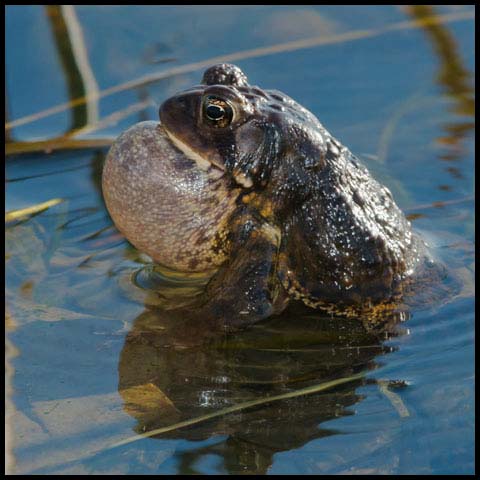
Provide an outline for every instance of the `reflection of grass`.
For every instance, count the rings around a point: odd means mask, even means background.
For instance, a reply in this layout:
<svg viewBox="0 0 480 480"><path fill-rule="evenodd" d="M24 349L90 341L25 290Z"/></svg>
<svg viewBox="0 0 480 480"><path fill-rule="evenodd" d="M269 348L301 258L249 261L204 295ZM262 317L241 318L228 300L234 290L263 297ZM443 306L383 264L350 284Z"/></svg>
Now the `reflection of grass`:
<svg viewBox="0 0 480 480"><path fill-rule="evenodd" d="M444 23L454 21L474 19L474 11L469 10L448 14L422 18L414 23L409 21L395 23L376 30L358 30L335 35L315 37L237 52L167 69L160 72L144 76L109 88L99 92L98 94L80 97L73 100L27 116L11 121L5 125L6 130L33 122L78 106L94 99L106 97L116 93L140 87L167 78L182 74L188 73L208 67L215 63L230 62L305 49L332 44L337 44L350 41L370 38L388 33L393 31L422 28L440 21Z"/></svg>
<svg viewBox="0 0 480 480"><path fill-rule="evenodd" d="M416 210L422 210L436 208L445 207L443 206L458 204L467 202L475 200L475 195L470 195L461 198L443 201L433 201L427 204L416 205L408 208L404 208L405 212L410 212ZM414 212L410 215L416 215Z"/></svg>
<svg viewBox="0 0 480 480"><path fill-rule="evenodd" d="M425 18L436 18L438 20L421 25L430 38L441 63L438 75L438 81L444 88L447 94L453 97L457 104L455 113L465 115L473 116L474 112L474 108L473 89L471 83L471 73L463 64L457 48L456 42L452 34L443 26L441 16L435 17L435 12L432 6L428 5L411 5L406 9L415 20L421 22Z"/></svg>
<svg viewBox="0 0 480 480"><path fill-rule="evenodd" d="M73 25L78 26L73 6L47 5L45 7L48 20L54 36L59 59L63 69L70 98L74 99L91 91L95 92L98 91L98 87L88 64L85 60L85 55L80 54L84 52L83 37L80 29L72 29ZM72 128L78 128L86 124L90 119L98 117L98 109L97 104L91 101L83 102L78 108L71 109L72 117ZM90 75L84 74L87 69Z"/></svg>
<svg viewBox="0 0 480 480"><path fill-rule="evenodd" d="M41 151L51 152L52 150L63 149L73 149L99 147L110 146L114 138L84 139L80 139L74 138L80 135L94 132L109 126L114 125L133 114L137 113L154 104L148 97L147 99L133 104L123 109L118 110L98 121L77 129L71 130L69 133L62 136L43 141L23 142L12 142L6 144L6 155L13 154L27 153Z"/></svg>
<svg viewBox="0 0 480 480"><path fill-rule="evenodd" d="M339 385L361 379L365 375L365 371L361 373L312 386L278 395L258 399L231 406L202 416L187 420L171 425L153 430L127 438L110 446L107 449L113 448L134 442L139 440L175 430L189 426L195 425L221 416L240 411L256 406L267 404L273 402L315 393L332 388Z"/></svg>
<svg viewBox="0 0 480 480"><path fill-rule="evenodd" d="M422 109L436 101L432 98L424 97L423 92L417 92L400 104L399 106L387 120L382 130L378 144L377 156L376 161L382 164L386 163L386 160L388 156L390 143L393 138L395 138L395 131L399 123L405 116L413 111Z"/></svg>
<svg viewBox="0 0 480 480"><path fill-rule="evenodd" d="M71 131L63 137L66 138L71 138L83 134L90 133L109 126L117 124L121 120L128 117L133 114L143 111L150 106L154 106L153 100L149 98L130 105L123 109L118 110L98 121L87 125L81 128Z"/></svg>
<svg viewBox="0 0 480 480"><path fill-rule="evenodd" d="M48 209L64 201L63 199L58 198L54 198L54 199L22 209L15 210L5 213L5 222L9 222L25 218Z"/></svg>
<svg viewBox="0 0 480 480"><path fill-rule="evenodd" d="M114 138L104 138L76 139L72 138L58 137L49 140L26 142L14 142L6 145L5 150L6 155L18 154L36 152L44 152L49 153L54 150L77 149L108 147L113 143Z"/></svg>
<svg viewBox="0 0 480 480"><path fill-rule="evenodd" d="M376 380L379 387L380 392L384 394L398 413L400 417L406 417L411 416L407 408L398 394L392 391L388 388L391 382L383 380Z"/></svg>
<svg viewBox="0 0 480 480"><path fill-rule="evenodd" d="M435 16L435 9L429 5L411 5L405 8L413 19L420 24L430 39L440 62L440 66L437 77L437 81L443 89L446 95L454 101L454 113L461 116L474 117L475 105L471 72L464 66L454 37L443 24L441 15ZM474 122L463 120L457 123L444 126L446 135L437 139L438 142L448 147L449 153L443 154L439 158L447 161L458 160L463 154L462 144L465 138L474 127ZM433 18L433 22L423 23L424 18Z"/></svg>

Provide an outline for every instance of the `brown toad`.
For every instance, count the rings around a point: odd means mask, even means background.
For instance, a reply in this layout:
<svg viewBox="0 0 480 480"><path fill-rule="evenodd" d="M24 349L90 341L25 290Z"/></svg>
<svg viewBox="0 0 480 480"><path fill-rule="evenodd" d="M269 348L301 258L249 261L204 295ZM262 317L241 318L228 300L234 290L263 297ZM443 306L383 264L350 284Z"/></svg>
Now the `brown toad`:
<svg viewBox="0 0 480 480"><path fill-rule="evenodd" d="M358 312L375 305L389 304L401 297L403 288L425 260L424 242L412 231L410 223L395 203L389 190L375 180L353 154L327 131L313 114L281 92L252 86L239 67L220 63L204 72L202 83L169 98L160 106L160 123L144 122L133 127L118 138L108 155L103 174L103 190L108 209L116 225L137 248L148 253L156 262L179 272L204 274L209 280L198 307L231 327L250 323L282 311L291 299L302 300L306 305L338 312Z"/></svg>

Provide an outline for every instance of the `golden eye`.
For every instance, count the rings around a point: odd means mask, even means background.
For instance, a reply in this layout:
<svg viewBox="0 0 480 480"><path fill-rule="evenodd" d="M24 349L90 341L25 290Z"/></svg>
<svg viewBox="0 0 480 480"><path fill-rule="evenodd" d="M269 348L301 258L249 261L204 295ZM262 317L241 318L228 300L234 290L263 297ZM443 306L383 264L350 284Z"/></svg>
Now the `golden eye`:
<svg viewBox="0 0 480 480"><path fill-rule="evenodd" d="M209 124L213 126L222 128L227 126L231 123L233 116L233 110L231 106L224 100L220 98L212 96L208 96L205 100L203 109L205 118Z"/></svg>

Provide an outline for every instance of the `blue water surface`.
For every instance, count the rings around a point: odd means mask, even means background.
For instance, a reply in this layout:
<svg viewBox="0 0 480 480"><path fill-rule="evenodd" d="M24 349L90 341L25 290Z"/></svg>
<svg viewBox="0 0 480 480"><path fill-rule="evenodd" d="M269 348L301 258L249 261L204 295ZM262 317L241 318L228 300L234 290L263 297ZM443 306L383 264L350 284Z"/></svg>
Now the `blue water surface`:
<svg viewBox="0 0 480 480"><path fill-rule="evenodd" d="M410 9L404 6L92 6L64 8L33 5L6 7L6 93L7 153L6 168L6 212L61 199L51 208L6 223L6 273L9 443L11 472L25 474L474 474L474 86L474 6L430 6ZM367 333L354 323L339 324L317 312L290 314L256 326L236 337L205 348L176 348L162 336L173 320L131 278L147 261L115 229L103 203L100 186L102 164L111 139L136 122L157 117L158 105L175 92L199 82L209 59L234 62L245 71L253 85L281 90L313 112L334 136L356 153L374 175L391 189L394 197L449 270L445 293L423 293L427 300L410 310L409 318L384 335ZM319 393L265 404L150 438L139 438L118 446L114 444L143 432L221 410L226 407L361 373L362 378ZM74 138L84 141L83 148L22 148L40 141L63 141ZM104 146L92 145L91 140L104 140Z"/></svg>

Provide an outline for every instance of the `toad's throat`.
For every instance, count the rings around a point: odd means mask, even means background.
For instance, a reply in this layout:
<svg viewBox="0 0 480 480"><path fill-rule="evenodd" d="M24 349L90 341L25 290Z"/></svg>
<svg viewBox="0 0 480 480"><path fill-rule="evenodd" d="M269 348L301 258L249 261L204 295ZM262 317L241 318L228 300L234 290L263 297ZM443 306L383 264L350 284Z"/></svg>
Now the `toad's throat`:
<svg viewBox="0 0 480 480"><path fill-rule="evenodd" d="M164 131L165 131L175 147L179 149L186 157L195 162L199 169L205 171L215 179L222 177L226 171L225 166L221 164L213 159L204 157L178 138L163 125ZM241 171L237 173L233 173L232 175L236 183L246 188L252 187L253 183L251 179Z"/></svg>

